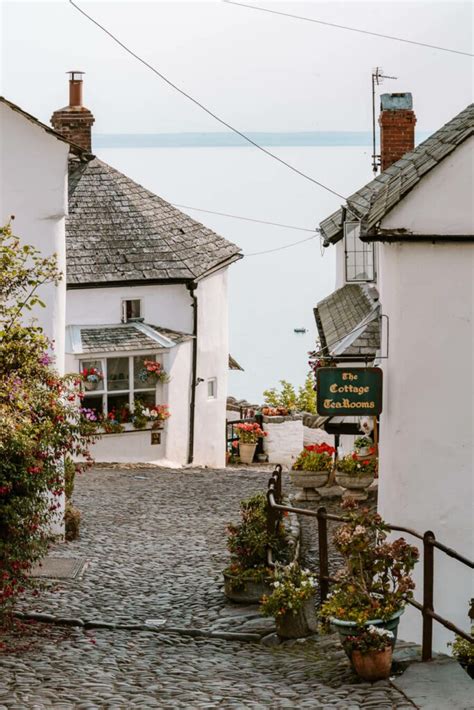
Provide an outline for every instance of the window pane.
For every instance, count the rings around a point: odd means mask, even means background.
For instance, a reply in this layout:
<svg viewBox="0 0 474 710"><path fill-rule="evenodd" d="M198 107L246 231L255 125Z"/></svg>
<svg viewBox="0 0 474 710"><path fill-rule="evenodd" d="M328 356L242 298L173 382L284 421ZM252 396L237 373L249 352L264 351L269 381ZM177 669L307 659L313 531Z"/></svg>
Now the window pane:
<svg viewBox="0 0 474 710"><path fill-rule="evenodd" d="M103 411L103 395L92 395L86 394L82 402L82 408L92 410L96 416L102 415Z"/></svg>
<svg viewBox="0 0 474 710"><path fill-rule="evenodd" d="M125 300L125 313L127 321L141 317L141 300Z"/></svg>
<svg viewBox="0 0 474 710"><path fill-rule="evenodd" d="M145 355L143 356L134 356L134 389L144 389L153 387L155 384L155 380L153 376L150 377L147 372L144 365L145 360L156 362L156 355Z"/></svg>
<svg viewBox="0 0 474 710"><path fill-rule="evenodd" d="M107 387L109 391L122 390L129 390L129 358L107 358Z"/></svg>
<svg viewBox="0 0 474 710"><path fill-rule="evenodd" d="M151 407L155 406L156 402L156 393L154 389L153 391L143 392L136 392L134 397L134 401L139 401L146 407Z"/></svg>
<svg viewBox="0 0 474 710"><path fill-rule="evenodd" d="M215 378L213 378L208 380L208 398L215 398L216 396L217 382Z"/></svg>
<svg viewBox="0 0 474 710"><path fill-rule="evenodd" d="M129 398L128 394L114 394L112 395L108 395L108 403L107 412L109 415L112 411L117 415L120 421L125 418L122 414L122 410L125 406L129 404Z"/></svg>
<svg viewBox="0 0 474 710"><path fill-rule="evenodd" d="M102 360L84 360L80 362L80 371L84 374L87 370L89 374L86 378L84 383L86 391L98 390L100 391L104 389L103 371ZM92 371L96 370L97 374Z"/></svg>

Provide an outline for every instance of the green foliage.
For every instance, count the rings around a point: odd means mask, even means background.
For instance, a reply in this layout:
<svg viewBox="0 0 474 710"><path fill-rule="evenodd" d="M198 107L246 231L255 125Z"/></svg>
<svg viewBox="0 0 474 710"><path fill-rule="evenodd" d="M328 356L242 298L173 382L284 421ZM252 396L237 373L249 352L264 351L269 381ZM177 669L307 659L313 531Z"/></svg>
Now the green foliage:
<svg viewBox="0 0 474 710"><path fill-rule="evenodd" d="M353 476L363 476L374 475L377 469L377 458L358 459L355 454L350 454L337 460L336 469L342 473Z"/></svg>
<svg viewBox="0 0 474 710"><path fill-rule="evenodd" d="M394 636L392 631L371 625L367 627L359 630L359 632L344 639L343 645L345 650L350 654L354 651L359 651L363 654L373 652L383 651L392 643Z"/></svg>
<svg viewBox="0 0 474 710"><path fill-rule="evenodd" d="M259 493L246 500L241 501L240 508L241 523L237 524L229 524L227 528L228 532L227 547L230 553L231 561L226 571L235 576L240 576L247 570L261 570L267 568L267 547L271 546L275 559L284 561L287 553L287 538L284 525L280 522L274 535L267 531L267 517L268 503L265 493Z"/></svg>
<svg viewBox="0 0 474 710"><path fill-rule="evenodd" d="M271 594L262 596L260 611L265 616L271 616L278 618L289 612L295 614L302 606L304 602L314 596L316 592L317 583L316 579L307 569L303 569L296 563L292 563L287 566L276 570L272 584L273 590Z"/></svg>
<svg viewBox="0 0 474 710"><path fill-rule="evenodd" d="M90 461L87 445L92 439L91 432L84 431L79 408L80 383L77 375L60 377L51 366L50 344L38 326L23 321L24 312L41 303L36 291L43 284L60 281L54 257L43 259L34 247L22 246L8 226L0 229L0 420L3 424L0 428L0 615L10 612L16 598L25 588L34 584L29 572L33 564L45 554L50 541L50 526L60 507L58 502L64 491L65 482L62 465L65 456L81 456Z"/></svg>
<svg viewBox="0 0 474 710"><path fill-rule="evenodd" d="M288 409L295 409L296 407L297 395L294 386L286 380L280 380L281 390L279 391L275 388L264 390L263 395L266 404L273 407L284 407Z"/></svg>
<svg viewBox="0 0 474 710"><path fill-rule="evenodd" d="M304 385L299 387L297 402L297 407L298 411L307 412L312 414L316 414L316 392L314 388L315 384L314 378L311 372L308 372Z"/></svg>
<svg viewBox="0 0 474 710"><path fill-rule="evenodd" d="M453 656L460 662L466 665L474 664L474 636L472 642L469 641L461 637L456 635L454 642L447 644L452 648Z"/></svg>
<svg viewBox="0 0 474 710"><path fill-rule="evenodd" d="M357 449L366 448L370 448L373 446L373 442L371 438L364 436L360 436L362 437L357 437L354 442L354 448Z"/></svg>
<svg viewBox="0 0 474 710"><path fill-rule="evenodd" d="M402 537L390 543L387 542L388 527L379 515L366 509L357 510L354 502L345 502L345 507L351 511L348 516L348 520L337 528L334 537L335 547L344 560L344 565L335 576L338 580L321 609L321 614L326 618L333 617L347 621L354 621L361 627L369 621L377 619L386 620L403 607L407 599L411 598L414 585L411 574L419 555L417 548L408 544Z"/></svg>
<svg viewBox="0 0 474 710"><path fill-rule="evenodd" d="M76 466L75 466L74 462L70 456L66 456L64 462L64 485L66 501L71 501L73 495L75 483Z"/></svg>
<svg viewBox="0 0 474 710"><path fill-rule="evenodd" d="M312 374L308 372L304 385L300 386L297 394L294 386L286 380L280 380L280 390L273 388L264 391L263 394L265 402L268 406L275 407L282 407L293 410L312 413L316 413L316 394L314 390L314 380Z"/></svg>

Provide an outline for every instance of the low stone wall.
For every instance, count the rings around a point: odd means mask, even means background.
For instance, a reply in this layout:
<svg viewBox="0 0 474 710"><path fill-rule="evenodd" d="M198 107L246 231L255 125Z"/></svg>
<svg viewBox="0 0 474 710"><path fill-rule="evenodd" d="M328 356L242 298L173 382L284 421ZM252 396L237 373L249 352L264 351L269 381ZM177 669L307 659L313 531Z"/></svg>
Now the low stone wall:
<svg viewBox="0 0 474 710"><path fill-rule="evenodd" d="M265 453L268 457L268 462L291 467L292 465L303 448L303 426L302 415L292 415L288 416L263 416L263 427L267 434L263 444Z"/></svg>

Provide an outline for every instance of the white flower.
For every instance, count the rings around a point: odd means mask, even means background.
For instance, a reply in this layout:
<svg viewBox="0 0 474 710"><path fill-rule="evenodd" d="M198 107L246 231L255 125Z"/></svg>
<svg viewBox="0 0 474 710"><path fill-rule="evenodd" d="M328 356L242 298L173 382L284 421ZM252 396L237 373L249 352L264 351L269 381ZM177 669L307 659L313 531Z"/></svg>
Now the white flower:
<svg viewBox="0 0 474 710"><path fill-rule="evenodd" d="M358 535L363 534L365 533L366 529L365 527L361 525L357 525L354 530L354 534Z"/></svg>
<svg viewBox="0 0 474 710"><path fill-rule="evenodd" d="M274 588L277 588L281 586L279 581L275 581L273 584Z"/></svg>

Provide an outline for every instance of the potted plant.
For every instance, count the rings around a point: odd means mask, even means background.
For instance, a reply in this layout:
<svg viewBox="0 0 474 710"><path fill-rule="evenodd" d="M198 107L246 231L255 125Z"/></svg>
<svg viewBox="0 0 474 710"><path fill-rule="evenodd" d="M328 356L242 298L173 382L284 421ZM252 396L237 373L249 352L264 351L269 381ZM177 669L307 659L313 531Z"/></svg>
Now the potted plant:
<svg viewBox="0 0 474 710"><path fill-rule="evenodd" d="M103 379L103 373L96 368L84 368L81 372L82 378L84 385L85 390L90 391L96 390L99 384Z"/></svg>
<svg viewBox="0 0 474 710"><path fill-rule="evenodd" d="M403 537L387 543L389 528L378 514L366 508L359 510L354 501L347 501L342 505L349 512L347 521L337 528L334 537L335 547L343 559L344 565L336 575L337 581L321 608L321 615L335 627L343 641L346 636L352 636L358 628L372 625L385 628L393 633L395 642L399 620L407 600L412 597L414 586L411 573L419 557L418 549L408 544Z"/></svg>
<svg viewBox="0 0 474 710"><path fill-rule="evenodd" d="M274 616L277 634L283 638L297 638L306 636L315 631L317 627L315 609L317 580L307 569L302 569L296 561L282 568L277 568L272 585L272 592L262 597L260 609L263 616Z"/></svg>
<svg viewBox="0 0 474 710"><path fill-rule="evenodd" d="M169 411L168 405L162 404L164 405L156 405L148 409L149 415L149 421L151 421L153 430L160 429L164 428L164 423L171 415Z"/></svg>
<svg viewBox="0 0 474 710"><path fill-rule="evenodd" d="M271 592L270 583L273 573L267 562L267 548L270 544L275 558L279 562L287 562L286 557L288 553L286 530L281 522L274 534L269 533L267 527L267 519L268 503L265 493L259 493L241 502L240 507L241 522L237 524L230 523L227 528L228 533L227 546L231 558L229 566L224 570L224 587L226 596L231 600L246 603L257 603L264 594Z"/></svg>
<svg viewBox="0 0 474 710"><path fill-rule="evenodd" d="M394 634L390 631L373 625L369 625L355 634L347 637L344 642L344 648L358 676L363 680L373 682L389 678L391 670Z"/></svg>
<svg viewBox="0 0 474 710"><path fill-rule="evenodd" d="M267 436L267 432L263 431L259 424L255 422L256 423L240 423L235 426L239 437L239 455L242 463L251 464L254 458L257 445L258 439Z"/></svg>
<svg viewBox="0 0 474 710"><path fill-rule="evenodd" d="M351 498L357 500L366 500L368 496L367 489L373 481L377 467L377 458L360 459L354 451L353 453L341 458L336 461L336 483L346 489L343 494L343 498Z"/></svg>
<svg viewBox="0 0 474 710"><path fill-rule="evenodd" d="M472 642L471 642L457 635L456 634L454 642L448 644L452 649L453 655L459 663L466 671L470 677L474 679L474 636Z"/></svg>
<svg viewBox="0 0 474 710"><path fill-rule="evenodd" d="M375 448L372 439L366 436L360 436L355 439L354 443L354 447L356 454L360 457L366 458L371 457L375 455Z"/></svg>
<svg viewBox="0 0 474 710"><path fill-rule="evenodd" d="M124 426L120 422L117 414L115 410L111 410L108 415L103 417L100 423L105 433L122 433L124 430Z"/></svg>
<svg viewBox="0 0 474 710"><path fill-rule="evenodd" d="M142 369L139 371L137 376L140 381L147 384L165 383L169 381L169 378L167 374L163 369L161 363L153 360L144 360Z"/></svg>
<svg viewBox="0 0 474 710"><path fill-rule="evenodd" d="M295 496L296 500L312 500L320 497L316 489L322 487L327 484L330 473L333 467L333 456L335 452L335 448L325 443L320 444L306 445L293 465L290 475L291 481L295 486L304 489Z"/></svg>

